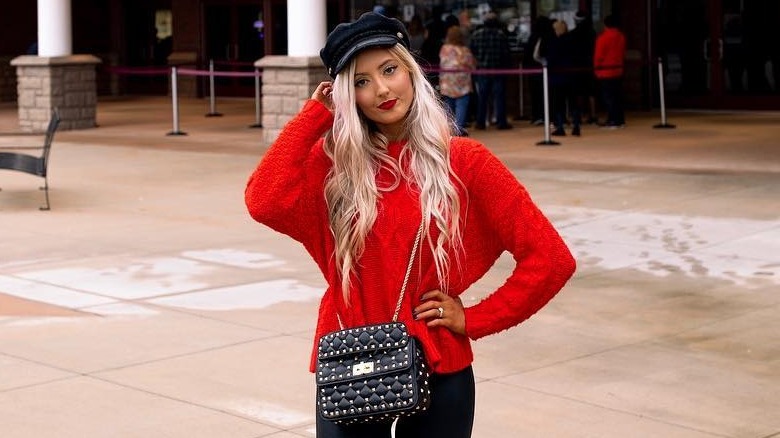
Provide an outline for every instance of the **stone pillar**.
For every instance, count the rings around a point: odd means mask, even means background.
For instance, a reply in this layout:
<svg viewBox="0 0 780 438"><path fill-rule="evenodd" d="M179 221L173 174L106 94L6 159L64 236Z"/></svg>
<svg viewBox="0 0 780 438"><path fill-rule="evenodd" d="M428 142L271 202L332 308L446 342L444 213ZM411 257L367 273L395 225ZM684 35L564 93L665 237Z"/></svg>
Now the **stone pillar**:
<svg viewBox="0 0 780 438"><path fill-rule="evenodd" d="M305 102L309 98L320 82L330 79L319 56L319 49L325 45L327 14L325 0L287 0L288 20L288 56L276 55L267 56L255 62L255 66L262 70L262 106L263 146L268 146L274 141L285 124L298 113Z"/></svg>
<svg viewBox="0 0 780 438"><path fill-rule="evenodd" d="M38 38L38 56L24 55L13 59L10 64L16 67L18 111L20 130L27 132L42 132L46 130L51 114L52 109L57 108L61 118L60 129L67 130L92 128L96 126L96 116L97 94L95 66L102 61L93 55L72 55L71 0L37 0Z"/></svg>
<svg viewBox="0 0 780 438"><path fill-rule="evenodd" d="M13 59L11 63L17 70L18 109L20 129L25 132L42 132L46 130L52 109L57 108L61 118L60 129L67 130L92 128L96 126L96 111L97 99L95 66L101 62L99 58L89 55L78 55L47 57L24 55Z"/></svg>
<svg viewBox="0 0 780 438"><path fill-rule="evenodd" d="M255 62L255 66L262 69L262 106L263 146L268 146L274 141L285 124L295 115L299 112L306 100L310 98L317 85L322 81L330 79L322 62L319 57L292 57L280 55L270 55Z"/></svg>

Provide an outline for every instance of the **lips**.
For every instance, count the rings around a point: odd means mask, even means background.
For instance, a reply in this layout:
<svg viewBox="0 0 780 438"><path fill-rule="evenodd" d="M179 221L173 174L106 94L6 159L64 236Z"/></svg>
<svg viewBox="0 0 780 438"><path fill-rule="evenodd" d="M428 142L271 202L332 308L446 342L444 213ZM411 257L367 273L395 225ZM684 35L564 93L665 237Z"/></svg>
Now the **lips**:
<svg viewBox="0 0 780 438"><path fill-rule="evenodd" d="M397 99L393 99L381 103L378 107L383 110L389 110L393 108L397 102Z"/></svg>

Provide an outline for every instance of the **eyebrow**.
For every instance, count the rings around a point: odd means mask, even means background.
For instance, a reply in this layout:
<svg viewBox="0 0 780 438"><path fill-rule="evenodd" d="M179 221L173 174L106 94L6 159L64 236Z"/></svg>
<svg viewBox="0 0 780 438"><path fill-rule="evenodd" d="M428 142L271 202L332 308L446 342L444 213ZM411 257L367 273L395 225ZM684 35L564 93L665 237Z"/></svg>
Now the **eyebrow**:
<svg viewBox="0 0 780 438"><path fill-rule="evenodd" d="M377 69L378 70L382 69L383 68L388 64L394 62L395 60L394 58L390 57L385 60L381 63L379 65ZM356 70L355 75L356 77L360 75L368 75L368 73L364 72L357 72Z"/></svg>

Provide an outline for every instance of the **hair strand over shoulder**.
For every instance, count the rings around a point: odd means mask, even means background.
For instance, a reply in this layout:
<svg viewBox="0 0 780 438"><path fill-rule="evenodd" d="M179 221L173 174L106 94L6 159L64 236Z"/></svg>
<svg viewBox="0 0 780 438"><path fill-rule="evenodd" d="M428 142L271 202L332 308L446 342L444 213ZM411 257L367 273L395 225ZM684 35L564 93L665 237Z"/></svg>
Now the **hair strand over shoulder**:
<svg viewBox="0 0 780 438"><path fill-rule="evenodd" d="M407 141L397 163L386 152L388 140L356 109L354 85L355 60L335 78L333 93L335 111L333 127L325 139L325 150L333 164L325 183L325 193L331 229L335 242L335 260L339 271L344 302L349 304L350 278L365 248L365 240L377 217L377 203L381 191L392 190L405 181L419 191L420 207L425 230L430 230L432 225L439 231L435 242L427 231L426 238L432 251L441 289L446 293L450 264L449 254L458 254L462 246L459 190L457 186L460 182L450 166L449 143L451 138L452 120L412 54L398 44L388 50L410 74L414 90L414 99L405 122ZM380 168L389 168L396 178L390 187L378 187L375 178Z"/></svg>

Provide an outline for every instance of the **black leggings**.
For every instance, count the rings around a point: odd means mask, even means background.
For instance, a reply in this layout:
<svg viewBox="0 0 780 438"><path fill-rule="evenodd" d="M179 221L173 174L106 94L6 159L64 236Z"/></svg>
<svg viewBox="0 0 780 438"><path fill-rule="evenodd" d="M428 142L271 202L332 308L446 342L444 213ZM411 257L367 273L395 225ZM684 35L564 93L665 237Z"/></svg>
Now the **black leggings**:
<svg viewBox="0 0 780 438"><path fill-rule="evenodd" d="M395 438L470 438L473 424L475 399L475 382L472 368L470 366L464 370L450 374L434 374L431 378L431 404L428 410L422 413L397 420ZM318 414L316 424L318 438L391 438L391 423L370 424L337 425L321 418Z"/></svg>

